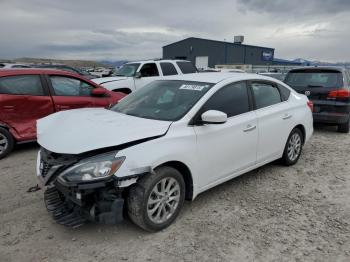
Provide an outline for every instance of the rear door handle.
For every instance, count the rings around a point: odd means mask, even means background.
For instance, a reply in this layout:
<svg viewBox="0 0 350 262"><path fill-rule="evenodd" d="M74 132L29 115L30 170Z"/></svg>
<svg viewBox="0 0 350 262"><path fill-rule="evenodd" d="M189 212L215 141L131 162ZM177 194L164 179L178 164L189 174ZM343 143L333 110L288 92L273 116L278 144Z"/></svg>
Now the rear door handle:
<svg viewBox="0 0 350 262"><path fill-rule="evenodd" d="M247 132L252 131L256 129L256 125L252 125L251 124L247 125L248 126L244 129L242 130L245 132Z"/></svg>
<svg viewBox="0 0 350 262"><path fill-rule="evenodd" d="M3 106L4 109L14 109L16 107L14 106L10 106L12 105L8 106Z"/></svg>
<svg viewBox="0 0 350 262"><path fill-rule="evenodd" d="M290 119L292 116L291 114L286 114L281 118L284 120Z"/></svg>

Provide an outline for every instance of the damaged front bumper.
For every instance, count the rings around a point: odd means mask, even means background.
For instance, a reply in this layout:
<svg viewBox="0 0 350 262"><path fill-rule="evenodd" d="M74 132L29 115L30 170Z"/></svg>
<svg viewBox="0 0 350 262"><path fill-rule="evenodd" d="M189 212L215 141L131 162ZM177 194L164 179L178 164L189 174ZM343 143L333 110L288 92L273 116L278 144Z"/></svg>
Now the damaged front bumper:
<svg viewBox="0 0 350 262"><path fill-rule="evenodd" d="M61 179L60 174L80 161L84 156L56 154L48 151L42 148L38 154L37 171L37 176L41 188L45 188L44 198L47 210L59 224L74 228L82 225L86 222L96 222L110 224L115 224L123 221L124 200L126 196L126 188L135 183L140 176L149 171L145 169L133 171L140 171L138 174L130 175L126 177L117 177L113 175L105 179L92 181L69 182L64 179Z"/></svg>
<svg viewBox="0 0 350 262"><path fill-rule="evenodd" d="M75 228L80 226L89 221L110 224L120 223L123 219L123 213L124 199L122 196L122 189L116 188L113 181L88 184L84 184L72 186L68 186L61 184L57 179L55 183L46 189L44 195L45 204L48 211L58 223L66 226Z"/></svg>

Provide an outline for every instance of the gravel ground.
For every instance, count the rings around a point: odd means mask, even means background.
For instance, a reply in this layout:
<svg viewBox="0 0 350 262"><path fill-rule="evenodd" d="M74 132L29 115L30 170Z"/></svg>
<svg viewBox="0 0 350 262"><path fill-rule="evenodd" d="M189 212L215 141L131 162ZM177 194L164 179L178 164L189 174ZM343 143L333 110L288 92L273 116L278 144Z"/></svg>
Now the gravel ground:
<svg viewBox="0 0 350 262"><path fill-rule="evenodd" d="M43 201L43 192L27 193L28 188L36 184L34 172L36 155L38 148L35 144L22 146L11 155L0 162L0 261L165 261L350 261L350 163L349 159L350 135L336 133L333 128L318 127L311 141L304 148L303 154L296 166L286 167L273 163L241 176L200 195L192 202L187 202L175 224L158 233L146 233L127 220L121 224L113 226L93 224L89 224L77 229L68 229L56 224L47 213Z"/></svg>

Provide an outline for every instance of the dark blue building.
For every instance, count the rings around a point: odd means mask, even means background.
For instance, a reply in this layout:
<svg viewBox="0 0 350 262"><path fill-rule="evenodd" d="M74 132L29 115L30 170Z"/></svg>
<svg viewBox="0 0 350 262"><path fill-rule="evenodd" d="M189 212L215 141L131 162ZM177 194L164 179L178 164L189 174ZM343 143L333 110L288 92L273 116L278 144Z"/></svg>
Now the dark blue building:
<svg viewBox="0 0 350 262"><path fill-rule="evenodd" d="M163 59L185 59L190 61L200 68L214 67L219 64L240 64L263 65L272 65L274 58L274 48L255 46L242 44L244 37L238 38L235 37L235 41L241 39L241 41L230 42L211 40L191 37L165 46L163 46Z"/></svg>

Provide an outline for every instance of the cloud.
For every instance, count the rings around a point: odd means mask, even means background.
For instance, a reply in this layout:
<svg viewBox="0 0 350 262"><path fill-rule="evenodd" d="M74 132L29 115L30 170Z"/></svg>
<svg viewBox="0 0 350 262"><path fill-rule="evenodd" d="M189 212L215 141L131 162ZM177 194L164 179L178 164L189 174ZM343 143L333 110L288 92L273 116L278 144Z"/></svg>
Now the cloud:
<svg viewBox="0 0 350 262"><path fill-rule="evenodd" d="M258 12L263 12L280 15L281 14L287 14L287 16L309 15L316 16L325 14L329 14L333 15L339 13L348 12L350 8L350 1L346 0L306 0L308 1L302 0L287 1L285 0L268 0L264 1L258 0L239 0L238 2L242 8L246 11L250 10Z"/></svg>
<svg viewBox="0 0 350 262"><path fill-rule="evenodd" d="M104 0L99 1L67 0L54 1L40 0L0 0L0 58L33 57L46 57L70 59L141 59L161 57L163 45L191 36L232 41L234 36L240 34L245 35L246 43L256 45L275 47L277 56L284 58L304 57L308 59L329 60L350 60L350 54L346 52L350 36L347 26L350 21L350 1L328 0L291 1L225 0L216 1L206 0L149 1L133 0L128 1Z"/></svg>

